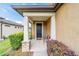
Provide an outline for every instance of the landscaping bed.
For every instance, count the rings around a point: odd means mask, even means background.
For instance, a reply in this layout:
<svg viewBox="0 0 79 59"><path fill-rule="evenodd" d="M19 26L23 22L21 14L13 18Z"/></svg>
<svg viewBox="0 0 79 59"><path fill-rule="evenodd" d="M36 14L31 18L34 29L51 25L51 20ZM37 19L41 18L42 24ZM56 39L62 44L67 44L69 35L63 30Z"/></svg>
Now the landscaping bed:
<svg viewBox="0 0 79 59"><path fill-rule="evenodd" d="M32 56L33 54L34 53L30 51L28 52L22 52L22 48L19 48L15 50L13 50L11 46L10 41L9 39L5 39L7 40L0 41L0 56Z"/></svg>
<svg viewBox="0 0 79 59"><path fill-rule="evenodd" d="M21 43L23 39L23 32L18 32L16 33L10 34L10 35L6 37L8 38L2 41L0 41L0 56L31 56L33 53L29 51L30 52L22 52L21 48L22 50L21 45Z"/></svg>
<svg viewBox="0 0 79 59"><path fill-rule="evenodd" d="M21 43L22 45L23 36L23 32L16 32L18 33L14 33L8 36L9 40L10 38L11 47L12 45L12 50L9 54L9 56L31 56L32 54L33 53L29 51L27 52L22 52Z"/></svg>
<svg viewBox="0 0 79 59"><path fill-rule="evenodd" d="M9 56L32 56L33 54L33 52L31 51L26 52L22 52L22 48L17 49L19 50L14 50L9 53Z"/></svg>
<svg viewBox="0 0 79 59"><path fill-rule="evenodd" d="M77 56L75 52L70 49L68 48L70 47L68 47L62 43L56 40L51 40L47 41L47 52L49 56Z"/></svg>

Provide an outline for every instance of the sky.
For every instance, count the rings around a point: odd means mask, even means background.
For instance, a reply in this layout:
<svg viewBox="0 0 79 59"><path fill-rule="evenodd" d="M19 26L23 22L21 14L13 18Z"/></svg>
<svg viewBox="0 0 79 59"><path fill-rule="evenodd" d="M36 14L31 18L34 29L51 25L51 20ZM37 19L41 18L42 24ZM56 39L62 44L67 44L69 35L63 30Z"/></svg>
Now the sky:
<svg viewBox="0 0 79 59"><path fill-rule="evenodd" d="M22 5L49 5L46 3L0 3L0 17L2 17L6 19L6 20L10 20L15 22L23 24L23 16L22 16L11 7L11 5L19 5L17 4Z"/></svg>
<svg viewBox="0 0 79 59"><path fill-rule="evenodd" d="M11 7L12 4L3 3L5 4L1 3L0 3L0 17L2 17L6 19L7 20L9 20L20 23L23 23L23 16L22 16Z"/></svg>

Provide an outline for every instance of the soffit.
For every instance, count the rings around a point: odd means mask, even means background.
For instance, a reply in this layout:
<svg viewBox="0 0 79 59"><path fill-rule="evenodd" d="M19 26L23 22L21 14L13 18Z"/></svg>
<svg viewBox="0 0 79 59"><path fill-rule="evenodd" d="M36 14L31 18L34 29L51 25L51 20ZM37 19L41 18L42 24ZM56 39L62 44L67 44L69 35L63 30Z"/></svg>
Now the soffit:
<svg viewBox="0 0 79 59"><path fill-rule="evenodd" d="M49 16L29 16L28 18L34 21L46 21L51 17Z"/></svg>

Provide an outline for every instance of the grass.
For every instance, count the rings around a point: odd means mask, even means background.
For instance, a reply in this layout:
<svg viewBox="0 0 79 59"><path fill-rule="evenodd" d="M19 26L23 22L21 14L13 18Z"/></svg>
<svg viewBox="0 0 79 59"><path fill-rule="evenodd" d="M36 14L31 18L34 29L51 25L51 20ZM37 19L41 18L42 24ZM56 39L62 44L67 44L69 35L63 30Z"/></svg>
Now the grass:
<svg viewBox="0 0 79 59"><path fill-rule="evenodd" d="M11 45L9 39L4 39L6 40L0 41L0 56L8 56L6 55L11 56L32 56L33 54L33 52L29 52L31 51L27 52L22 52L22 48L20 48L17 50L13 50L9 49L11 48Z"/></svg>
<svg viewBox="0 0 79 59"><path fill-rule="evenodd" d="M11 47L9 39L5 39L7 40L0 41L0 55L6 55L7 53L7 51L10 47L11 49Z"/></svg>
<svg viewBox="0 0 79 59"><path fill-rule="evenodd" d="M34 53L30 51L28 52L22 52L22 48L20 48L17 50L12 50L11 47L10 40L8 39L4 39L6 40L0 41L0 56L32 56L33 54Z"/></svg>

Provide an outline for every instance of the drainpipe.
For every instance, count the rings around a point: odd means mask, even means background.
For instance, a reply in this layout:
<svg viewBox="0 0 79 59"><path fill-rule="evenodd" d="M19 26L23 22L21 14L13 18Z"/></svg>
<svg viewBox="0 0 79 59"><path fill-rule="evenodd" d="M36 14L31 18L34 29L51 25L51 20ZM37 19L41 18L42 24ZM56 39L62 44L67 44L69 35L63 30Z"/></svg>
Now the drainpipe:
<svg viewBox="0 0 79 59"><path fill-rule="evenodd" d="M2 21L0 24L1 29L0 27L0 41L2 38Z"/></svg>

